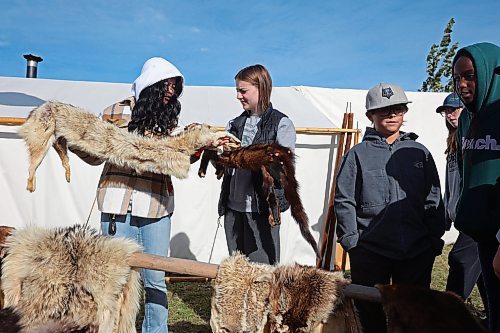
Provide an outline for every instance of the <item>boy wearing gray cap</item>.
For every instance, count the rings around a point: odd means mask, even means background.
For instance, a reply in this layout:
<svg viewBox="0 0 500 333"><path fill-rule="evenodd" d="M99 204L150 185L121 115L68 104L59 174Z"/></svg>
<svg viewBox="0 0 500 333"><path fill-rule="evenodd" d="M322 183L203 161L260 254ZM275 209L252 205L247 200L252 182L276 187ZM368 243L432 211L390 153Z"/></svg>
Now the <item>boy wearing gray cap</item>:
<svg viewBox="0 0 500 333"><path fill-rule="evenodd" d="M337 186L334 204L337 218L337 231L338 241L349 254L350 259L352 283L370 286L377 284L407 284L430 287L432 267L436 256L440 254L444 243L441 238L445 230L444 208L440 188L439 176L431 154L422 144L416 142L417 134L400 131L409 101L402 88L394 84L380 83L369 90L366 99L366 116L373 122L374 128L367 128L362 142L352 148L343 159L337 178ZM380 304L360 301L355 301L365 332L386 332L386 319Z"/></svg>

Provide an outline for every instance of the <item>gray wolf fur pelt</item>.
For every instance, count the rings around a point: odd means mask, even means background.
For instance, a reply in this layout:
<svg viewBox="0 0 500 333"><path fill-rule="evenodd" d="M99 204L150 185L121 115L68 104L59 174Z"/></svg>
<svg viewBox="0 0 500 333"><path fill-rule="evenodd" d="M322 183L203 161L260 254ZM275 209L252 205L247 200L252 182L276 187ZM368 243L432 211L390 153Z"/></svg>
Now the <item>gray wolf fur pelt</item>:
<svg viewBox="0 0 500 333"><path fill-rule="evenodd" d="M343 302L343 287L350 282L339 272L334 273L302 265L274 266L255 263L250 263L246 257L240 254L235 254L222 262L219 268L218 275L214 282L214 294L212 300L211 320L210 321L213 332L264 332L267 323L271 332L311 332L320 323L326 321L331 313Z"/></svg>
<svg viewBox="0 0 500 333"><path fill-rule="evenodd" d="M220 264L217 276L213 283L214 289L214 293L212 298L211 315L210 322L213 332L217 333L228 332L251 332L262 333L267 322L267 318L270 312L269 296L270 292L273 266L255 263L250 263L246 257L240 254L236 254L226 259Z"/></svg>
<svg viewBox="0 0 500 333"><path fill-rule="evenodd" d="M98 235L95 230L78 225L67 228L43 229L35 226L16 231L7 238L6 246L7 252L2 269L2 285L5 295L5 305L15 307L21 316L20 325L26 329L32 329L53 320L58 320L71 323L78 327L98 327L100 333L126 333L135 332L135 321L139 306L141 285L139 271L130 267L126 261L130 255L141 250L140 246L132 240Z"/></svg>
<svg viewBox="0 0 500 333"><path fill-rule="evenodd" d="M3 333L98 333L97 328L89 326L83 327L77 327L74 325L64 323L60 321L51 320L51 321L35 328L29 329L24 329L20 326L21 316L16 310L15 308L9 307L4 309L0 310L0 332Z"/></svg>
<svg viewBox="0 0 500 333"><path fill-rule="evenodd" d="M421 287L400 285L377 285L376 287L380 290L383 308L387 318L388 328L387 333L418 333L422 332L431 333L453 332L454 333L486 333L487 331L476 321L463 302L460 297L450 292L442 292Z"/></svg>
<svg viewBox="0 0 500 333"><path fill-rule="evenodd" d="M8 236L10 236L15 229L13 227L5 226L0 226L0 271L1 273L1 268L2 260L5 254L5 243ZM1 310L4 306L4 295L1 286L1 280L0 282L0 308ZM2 327L1 324L0 327Z"/></svg>
<svg viewBox="0 0 500 333"><path fill-rule="evenodd" d="M29 176L26 188L33 193L35 189L35 172L50 147L54 147L60 157L66 172L66 180L70 182L70 170L67 150L68 146L87 153L115 165L133 169L139 173L148 172L171 175L180 178L186 178L190 167L190 156L199 149L211 143L216 144L219 139L229 137L233 143L239 143L238 139L228 132L216 130L205 124L195 124L188 126L184 132L178 135L160 139L154 138L149 138L128 132L110 123L103 121L96 116L75 106L54 101L49 101L32 110L26 121L20 128L19 133L26 143L29 155Z"/></svg>

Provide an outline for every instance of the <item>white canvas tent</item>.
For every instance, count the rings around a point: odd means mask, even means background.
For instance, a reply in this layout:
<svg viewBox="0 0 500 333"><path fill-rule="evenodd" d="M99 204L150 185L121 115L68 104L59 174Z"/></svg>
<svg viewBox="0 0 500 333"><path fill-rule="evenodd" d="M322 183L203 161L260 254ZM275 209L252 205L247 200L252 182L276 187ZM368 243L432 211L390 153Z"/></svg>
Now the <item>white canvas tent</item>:
<svg viewBox="0 0 500 333"><path fill-rule="evenodd" d="M92 167L79 160L75 155L69 154L72 173L71 183L66 183L62 166L56 152L51 149L37 171L37 191L31 194L25 190L27 174L27 156L23 141L16 135L16 126L0 126L0 220L0 224L21 227L31 224L46 226L63 226L88 222L98 228L99 214L94 204L95 190L102 167ZM212 175L211 170L205 179L199 179L197 175L198 164L194 164L187 180L174 180L176 206L172 221L171 252L173 256L217 263L228 254L223 227L218 227L217 202L221 183ZM0 117L26 117L32 108L48 100L56 100L76 105L97 114L110 104L128 96L130 92L130 84L67 81L0 77ZM273 89L272 101L275 108L284 111L294 122L296 127L340 127L347 101L352 102L352 110L361 128L368 124L364 114L364 98L367 91L301 87L278 87ZM300 192L314 235L317 240L323 228L323 220L327 207L338 135L311 135L299 134L297 141L297 177L301 187ZM235 98L234 87L197 87L187 86L181 98L182 107L180 126L195 122L221 126L241 112L241 106ZM409 98L415 102L410 107L405 128L421 135L419 141L425 144L433 153L444 182L444 145L446 133L442 118L433 111L444 100L445 94L410 93ZM310 247L302 238L296 224L286 212L283 217L281 229L281 262L296 262L314 265L314 254Z"/></svg>

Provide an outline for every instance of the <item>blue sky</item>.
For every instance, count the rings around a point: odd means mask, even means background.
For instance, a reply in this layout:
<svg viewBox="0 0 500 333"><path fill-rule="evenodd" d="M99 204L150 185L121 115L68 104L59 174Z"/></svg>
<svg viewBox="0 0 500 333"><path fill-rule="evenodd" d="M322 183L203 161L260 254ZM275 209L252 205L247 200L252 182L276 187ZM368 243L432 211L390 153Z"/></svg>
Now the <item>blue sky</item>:
<svg viewBox="0 0 500 333"><path fill-rule="evenodd" d="M337 88L367 89L381 81L399 83L407 90L416 91L425 78L426 57L432 43L438 43L448 20L453 16L456 22L452 36L462 47L482 40L500 44L500 0L456 1L423 0L417 1L294 1L254 0L250 1L184 0L142 1L106 0L66 1L47 0L43 1L3 1L0 13L0 76L24 77L26 68L25 53L37 54L45 59L38 68L39 78L90 81L119 82L132 82L139 73L144 61L153 56L162 56L176 65L185 76L187 85L233 86L235 72L248 65L262 63L270 70L275 86L304 85Z"/></svg>

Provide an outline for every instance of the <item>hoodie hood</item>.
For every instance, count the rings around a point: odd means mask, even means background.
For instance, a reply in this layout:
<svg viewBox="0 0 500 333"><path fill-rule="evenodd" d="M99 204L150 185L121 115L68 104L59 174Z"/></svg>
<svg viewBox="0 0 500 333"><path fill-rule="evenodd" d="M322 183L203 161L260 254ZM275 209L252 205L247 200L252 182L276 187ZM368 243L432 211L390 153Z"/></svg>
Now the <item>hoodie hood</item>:
<svg viewBox="0 0 500 333"><path fill-rule="evenodd" d="M481 113L490 108L491 104L500 97L500 75L494 71L500 67L500 47L490 43L483 42L483 43L474 44L460 49L455 56L453 62L453 69L458 58L465 55L472 59L476 75L476 89L473 103L469 105L465 104L468 110L473 113Z"/></svg>
<svg viewBox="0 0 500 333"><path fill-rule="evenodd" d="M493 239L500 226L500 165L500 76L495 71L500 65L500 47L489 43L479 43L460 49L454 59L453 67L459 57L463 55L468 56L472 61L476 76L476 88L473 101L467 106L467 112L462 112L457 131L459 150L458 160L461 179L461 192L456 214L455 227L478 241Z"/></svg>
<svg viewBox="0 0 500 333"><path fill-rule="evenodd" d="M178 77L182 78L181 83L183 85L183 76L179 70L171 63L164 59L159 57L154 57L147 60L143 66L140 76L135 80L132 86L131 90L134 95L136 100L138 100L141 92L146 88L160 81L170 78Z"/></svg>

